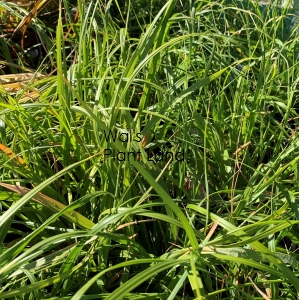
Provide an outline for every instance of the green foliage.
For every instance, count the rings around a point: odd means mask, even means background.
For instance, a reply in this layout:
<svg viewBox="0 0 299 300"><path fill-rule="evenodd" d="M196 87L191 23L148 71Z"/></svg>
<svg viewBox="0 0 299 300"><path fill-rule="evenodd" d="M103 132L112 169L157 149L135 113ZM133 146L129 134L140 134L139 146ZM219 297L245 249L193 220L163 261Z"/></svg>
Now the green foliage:
<svg viewBox="0 0 299 300"><path fill-rule="evenodd" d="M58 12L55 32L37 20L34 29L43 39L47 52L35 74L52 74L29 83L20 90L12 92L1 87L0 102L0 179L0 299L297 299L299 290L297 251L299 214L297 203L299 142L297 131L298 123L298 36L296 27L285 31L285 21L290 18L289 11L272 5L262 7L255 1L245 3L228 1L217 2L191 1L182 6L180 1L171 0L167 2L141 1L78 2L79 19L74 23L71 4L64 2L64 9ZM37 92L39 97L23 100L28 90ZM14 60L3 47L8 62ZM9 65L15 71L18 59Z"/></svg>

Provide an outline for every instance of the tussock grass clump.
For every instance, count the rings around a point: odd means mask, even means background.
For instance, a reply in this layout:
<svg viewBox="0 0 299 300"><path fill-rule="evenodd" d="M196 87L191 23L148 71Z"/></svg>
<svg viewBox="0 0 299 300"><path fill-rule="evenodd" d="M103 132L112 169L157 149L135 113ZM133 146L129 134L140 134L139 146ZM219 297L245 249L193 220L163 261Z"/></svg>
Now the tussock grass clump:
<svg viewBox="0 0 299 300"><path fill-rule="evenodd" d="M183 7L179 1L170 1L143 8L149 14L139 15L137 4L112 2L78 2L75 23L68 2L58 12L56 31L43 36L47 51L32 80L12 90L3 85L0 95L1 173L0 212L0 298L45 299L297 299L299 288L297 255L299 214L297 205L298 169L298 38L296 20L292 10L272 5L263 7L254 1L191 2ZM17 61L10 60L7 65L14 70ZM291 17L292 27L286 27Z"/></svg>

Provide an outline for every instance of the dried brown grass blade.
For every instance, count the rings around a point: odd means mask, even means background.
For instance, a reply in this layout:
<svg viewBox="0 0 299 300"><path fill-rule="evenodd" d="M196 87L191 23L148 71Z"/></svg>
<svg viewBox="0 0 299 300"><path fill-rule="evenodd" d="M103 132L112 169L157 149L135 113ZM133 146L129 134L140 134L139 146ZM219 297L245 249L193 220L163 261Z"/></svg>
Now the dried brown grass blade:
<svg viewBox="0 0 299 300"><path fill-rule="evenodd" d="M67 207L63 204L41 193L38 193L31 199L38 203L39 203L48 208L54 212L57 213ZM71 222L84 229L91 229L94 225L94 223L82 215L73 210L64 213L63 216ZM9 184L4 183L0 183L0 186L4 187L7 189L19 194L23 196L27 194L30 190L30 189L21 186L17 186Z"/></svg>

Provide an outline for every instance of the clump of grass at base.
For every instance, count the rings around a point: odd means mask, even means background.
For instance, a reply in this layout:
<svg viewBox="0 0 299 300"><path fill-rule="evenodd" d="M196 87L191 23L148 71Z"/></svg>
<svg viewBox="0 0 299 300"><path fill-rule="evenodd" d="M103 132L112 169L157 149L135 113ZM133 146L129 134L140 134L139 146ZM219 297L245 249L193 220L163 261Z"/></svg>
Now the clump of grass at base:
<svg viewBox="0 0 299 300"><path fill-rule="evenodd" d="M53 43L58 49L49 55L57 68L57 75L32 83L40 95L38 100L18 103L14 97L2 91L0 104L1 132L1 153L0 278L0 298L41 299L241 299L297 299L299 287L297 255L298 197L297 74L298 35L295 28L287 33L283 31L289 11L275 7L262 7L253 1L243 5L213 2L192 2L188 8L173 0L155 9L156 14L150 20L139 18L130 4L126 6L125 20L116 20L113 13L119 3L109 1L106 5L99 3L78 3L80 18L71 41L74 46L73 64L66 63L68 56L61 13ZM139 152L135 159L120 161L117 157L105 155L105 148L115 152ZM158 151L184 152L183 162L175 158L161 160ZM114 135L140 134L141 140L123 142L108 136L109 132ZM129 24L138 22L140 27L133 35Z"/></svg>

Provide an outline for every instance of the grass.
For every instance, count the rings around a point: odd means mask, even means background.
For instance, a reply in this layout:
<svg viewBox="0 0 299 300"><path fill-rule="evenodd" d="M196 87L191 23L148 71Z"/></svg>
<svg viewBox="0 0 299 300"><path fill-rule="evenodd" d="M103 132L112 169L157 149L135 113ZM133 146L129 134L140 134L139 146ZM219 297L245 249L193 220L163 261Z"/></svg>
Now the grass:
<svg viewBox="0 0 299 300"><path fill-rule="evenodd" d="M261 6L256 2L213 1L183 3L171 0L167 2L152 1L152 5L144 2L63 2L61 7L50 16L54 21L48 24L42 15L31 23L29 33L38 36L34 49L40 49L40 58L35 62L19 47L15 58L11 46L18 47L15 40L2 44L0 52L7 69L1 70L0 117L0 166L0 299L297 299L299 290L297 249L299 244L298 177L298 45L297 20L293 10L273 5ZM7 77L7 72L13 73L16 78ZM32 74L24 80L24 72Z"/></svg>

